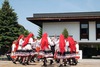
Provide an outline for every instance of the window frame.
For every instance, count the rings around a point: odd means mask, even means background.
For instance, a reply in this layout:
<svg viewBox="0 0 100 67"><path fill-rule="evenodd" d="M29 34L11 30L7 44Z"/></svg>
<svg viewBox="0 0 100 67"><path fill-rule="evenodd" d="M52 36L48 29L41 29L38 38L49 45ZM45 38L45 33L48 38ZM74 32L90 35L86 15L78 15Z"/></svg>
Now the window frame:
<svg viewBox="0 0 100 67"><path fill-rule="evenodd" d="M97 24L100 24L100 21L96 21L96 40L99 39L100 39L100 33L98 33L97 29L100 29L100 28L97 28Z"/></svg>
<svg viewBox="0 0 100 67"><path fill-rule="evenodd" d="M83 39L88 39L89 41L89 25L88 21L80 21L80 40ZM87 29L86 27L87 30L87 34L86 32L83 36L82 33L82 29L85 29L83 28L82 28L82 24L87 24ZM84 37L85 36L87 37Z"/></svg>

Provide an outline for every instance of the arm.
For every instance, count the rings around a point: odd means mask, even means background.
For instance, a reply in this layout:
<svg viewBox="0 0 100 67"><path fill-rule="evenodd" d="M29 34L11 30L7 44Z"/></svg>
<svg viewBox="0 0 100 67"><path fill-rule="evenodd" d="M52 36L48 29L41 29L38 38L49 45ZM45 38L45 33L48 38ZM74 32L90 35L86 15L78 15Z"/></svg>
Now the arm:
<svg viewBox="0 0 100 67"><path fill-rule="evenodd" d="M50 46L53 46L54 44L48 36L48 42Z"/></svg>

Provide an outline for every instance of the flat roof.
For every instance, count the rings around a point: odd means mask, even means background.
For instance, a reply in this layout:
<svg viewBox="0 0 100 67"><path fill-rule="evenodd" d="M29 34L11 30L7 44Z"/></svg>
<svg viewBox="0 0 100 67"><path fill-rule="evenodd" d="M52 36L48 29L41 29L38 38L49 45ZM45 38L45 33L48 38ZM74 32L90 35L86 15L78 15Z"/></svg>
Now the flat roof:
<svg viewBox="0 0 100 67"><path fill-rule="evenodd" d="M72 12L68 13L43 13L33 14L33 17L27 17L27 21L28 20L33 23L41 27L42 27L42 23L45 22L49 22L47 21L52 22L60 22L64 21L62 22L67 21L72 21L85 20L99 20L100 18L100 12Z"/></svg>

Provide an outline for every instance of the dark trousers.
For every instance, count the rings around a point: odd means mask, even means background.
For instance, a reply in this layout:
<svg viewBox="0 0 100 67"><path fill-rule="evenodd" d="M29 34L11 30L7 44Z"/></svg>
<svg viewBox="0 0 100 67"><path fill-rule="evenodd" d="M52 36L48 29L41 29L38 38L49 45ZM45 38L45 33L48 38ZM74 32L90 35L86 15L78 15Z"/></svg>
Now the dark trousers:
<svg viewBox="0 0 100 67"><path fill-rule="evenodd" d="M55 46L51 46L51 49L53 56L55 52Z"/></svg>

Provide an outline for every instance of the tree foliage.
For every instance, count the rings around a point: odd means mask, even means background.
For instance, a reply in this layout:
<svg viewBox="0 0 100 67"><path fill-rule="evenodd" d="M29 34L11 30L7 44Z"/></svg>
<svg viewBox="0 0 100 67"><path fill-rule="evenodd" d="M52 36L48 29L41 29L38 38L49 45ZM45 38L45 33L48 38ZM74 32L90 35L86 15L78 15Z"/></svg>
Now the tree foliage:
<svg viewBox="0 0 100 67"><path fill-rule="evenodd" d="M66 28L65 28L62 33L66 39L68 36L68 32Z"/></svg>
<svg viewBox="0 0 100 67"><path fill-rule="evenodd" d="M41 38L42 36L42 28L40 27L38 31L38 38Z"/></svg>
<svg viewBox="0 0 100 67"><path fill-rule="evenodd" d="M27 35L28 33L27 29L26 31L25 29L22 25L18 24L17 18L18 20L17 14L13 11L15 10L11 8L13 7L11 7L8 0L5 0L3 4L2 5L1 9L0 10L0 46L7 46L11 47L12 42L19 37L20 33L21 34Z"/></svg>

